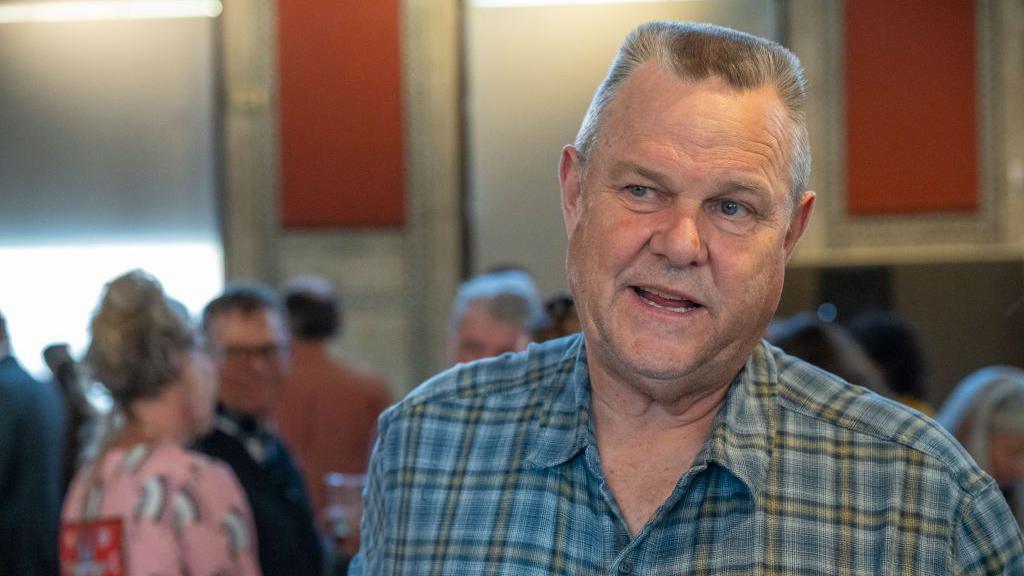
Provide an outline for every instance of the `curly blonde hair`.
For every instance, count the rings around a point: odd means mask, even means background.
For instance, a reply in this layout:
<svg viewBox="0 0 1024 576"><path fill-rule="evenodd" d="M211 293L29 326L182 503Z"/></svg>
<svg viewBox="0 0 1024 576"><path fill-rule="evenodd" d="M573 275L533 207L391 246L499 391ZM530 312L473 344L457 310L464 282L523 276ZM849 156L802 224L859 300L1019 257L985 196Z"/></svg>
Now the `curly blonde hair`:
<svg viewBox="0 0 1024 576"><path fill-rule="evenodd" d="M195 346L195 336L183 306L165 296L162 286L154 277L141 270L134 270L114 279L106 285L99 306L90 323L91 340L86 356L92 375L106 387L115 401L123 407L136 400L155 397L180 375L179 354Z"/></svg>

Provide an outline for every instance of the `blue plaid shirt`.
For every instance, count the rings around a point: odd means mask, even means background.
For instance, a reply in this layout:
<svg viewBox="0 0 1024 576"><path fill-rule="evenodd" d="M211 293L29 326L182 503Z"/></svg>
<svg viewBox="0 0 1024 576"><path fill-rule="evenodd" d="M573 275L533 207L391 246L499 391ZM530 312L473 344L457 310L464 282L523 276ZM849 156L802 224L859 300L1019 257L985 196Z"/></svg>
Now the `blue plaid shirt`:
<svg viewBox="0 0 1024 576"><path fill-rule="evenodd" d="M424 384L381 416L362 525L362 548L350 575L649 575L1024 574L1021 533L996 485L937 424L917 413L845 383L762 342L734 383L693 466L679 481L672 494L637 535L631 537L604 478L590 417L590 387L583 338L578 335L531 347L527 352L455 367Z"/></svg>

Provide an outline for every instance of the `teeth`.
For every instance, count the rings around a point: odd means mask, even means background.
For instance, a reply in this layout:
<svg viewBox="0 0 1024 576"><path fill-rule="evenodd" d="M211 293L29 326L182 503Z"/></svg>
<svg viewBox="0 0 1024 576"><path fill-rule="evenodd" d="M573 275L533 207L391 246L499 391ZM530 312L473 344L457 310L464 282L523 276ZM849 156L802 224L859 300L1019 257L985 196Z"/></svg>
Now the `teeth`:
<svg viewBox="0 0 1024 576"><path fill-rule="evenodd" d="M663 309L679 313L683 313L695 310L699 307L697 306L688 306L674 307L664 306L653 301L647 298L642 298L646 303L660 309ZM657 294L656 292L650 291L654 294ZM665 297L665 296L658 294L659 296Z"/></svg>
<svg viewBox="0 0 1024 576"><path fill-rule="evenodd" d="M656 290L652 289L645 289L646 292L650 293L663 298L673 300L681 300L677 296L660 292Z"/></svg>

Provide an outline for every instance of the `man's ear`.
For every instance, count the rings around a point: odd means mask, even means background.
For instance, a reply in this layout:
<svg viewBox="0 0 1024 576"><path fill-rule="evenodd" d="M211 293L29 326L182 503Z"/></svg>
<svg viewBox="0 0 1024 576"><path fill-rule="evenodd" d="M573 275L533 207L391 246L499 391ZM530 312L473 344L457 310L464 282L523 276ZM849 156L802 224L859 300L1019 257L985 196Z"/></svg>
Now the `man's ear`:
<svg viewBox="0 0 1024 576"><path fill-rule="evenodd" d="M559 176L561 191L563 218L567 236L571 236L579 220L582 207L582 173L583 169L579 152L571 145L566 145L562 150L559 166Z"/></svg>
<svg viewBox="0 0 1024 576"><path fill-rule="evenodd" d="M816 198L815 192L807 191L803 194L791 217L784 242L787 262L792 255L799 240L806 228L813 210Z"/></svg>

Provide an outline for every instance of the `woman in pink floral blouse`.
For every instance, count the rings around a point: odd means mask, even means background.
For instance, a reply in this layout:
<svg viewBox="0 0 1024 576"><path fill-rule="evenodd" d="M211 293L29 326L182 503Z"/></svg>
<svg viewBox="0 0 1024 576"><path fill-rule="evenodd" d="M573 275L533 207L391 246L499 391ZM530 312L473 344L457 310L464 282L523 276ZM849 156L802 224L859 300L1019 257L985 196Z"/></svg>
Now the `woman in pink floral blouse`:
<svg viewBox="0 0 1024 576"><path fill-rule="evenodd" d="M211 363L199 349L183 308L166 298L158 281L143 272L135 270L108 283L99 308L91 323L92 340L86 357L95 377L111 392L120 422L95 460L78 472L65 502L60 539L62 575L92 574L105 576L136 575L246 576L259 574L251 512L240 486L228 467L183 447L194 436L210 426L217 383Z"/></svg>

